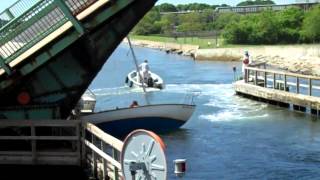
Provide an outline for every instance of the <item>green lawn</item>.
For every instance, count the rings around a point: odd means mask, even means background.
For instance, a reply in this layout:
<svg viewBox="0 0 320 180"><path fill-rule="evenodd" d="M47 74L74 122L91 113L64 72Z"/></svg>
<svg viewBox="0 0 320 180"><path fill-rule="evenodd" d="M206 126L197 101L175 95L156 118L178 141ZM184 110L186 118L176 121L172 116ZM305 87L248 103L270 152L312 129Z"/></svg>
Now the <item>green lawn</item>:
<svg viewBox="0 0 320 180"><path fill-rule="evenodd" d="M175 43L182 44L199 45L200 48L215 48L216 46L216 39L212 38L203 38L193 37L179 38L175 39L171 37L167 37L157 36L156 35L148 36L132 35L130 36L134 41L134 39L141 40L147 40L160 42ZM221 39L218 39L218 42L221 43Z"/></svg>
<svg viewBox="0 0 320 180"><path fill-rule="evenodd" d="M179 38L175 39L172 37L165 37L157 35L150 35L146 36L136 35L130 35L130 36L134 41L134 39L139 40L146 40L160 42L174 43L183 44L199 45L200 50L201 49L212 48L226 48L245 47L253 47L258 45L242 45L226 44L222 41L224 40L220 38L217 40L214 38L203 38L193 37Z"/></svg>

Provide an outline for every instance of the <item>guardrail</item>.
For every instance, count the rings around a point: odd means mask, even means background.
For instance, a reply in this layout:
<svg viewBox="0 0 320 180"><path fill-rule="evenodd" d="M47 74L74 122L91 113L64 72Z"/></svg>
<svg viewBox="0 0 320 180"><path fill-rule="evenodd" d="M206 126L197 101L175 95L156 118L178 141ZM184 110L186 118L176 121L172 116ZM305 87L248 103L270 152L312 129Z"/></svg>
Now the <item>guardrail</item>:
<svg viewBox="0 0 320 180"><path fill-rule="evenodd" d="M122 149L123 142L107 134L94 125L90 123L77 120L0 120L0 143L6 145L0 146L0 164L14 164L19 165L23 164L28 165L68 165L81 166L91 168L92 176L98 179L105 179L110 178L116 180L122 178L120 159L120 153Z"/></svg>
<svg viewBox="0 0 320 180"><path fill-rule="evenodd" d="M250 83L264 87L282 90L298 94L303 94L311 96L320 96L320 81L320 77L287 72L272 70L263 69L251 67L245 67L245 73L244 78L246 83ZM307 91L303 91L303 89L306 90ZM315 92L319 91L318 93Z"/></svg>
<svg viewBox="0 0 320 180"><path fill-rule="evenodd" d="M82 142L84 143L82 153L82 159L86 159L88 161L87 164L91 165L91 168L93 177L100 179L107 179L106 177L116 180L121 179L122 177L120 159L120 153L123 146L123 142L107 134L94 125L90 123L85 123L83 126L83 130L88 132L83 132L84 136L83 135ZM102 173L99 173L99 168Z"/></svg>
<svg viewBox="0 0 320 180"><path fill-rule="evenodd" d="M16 17L20 16L22 14L29 9L35 4L40 1L38 0L20 0L18 1L17 1L9 7L0 13L0 28L7 24L8 23Z"/></svg>
<svg viewBox="0 0 320 180"><path fill-rule="evenodd" d="M0 29L0 56L1 66L3 67L17 57L63 25L68 21L72 22L75 28L82 33L81 25L75 17L78 14L98 0L40 0L33 4L26 4L23 0L16 2L16 3L6 11L3 12L4 15L13 17ZM16 14L13 9L19 9Z"/></svg>
<svg viewBox="0 0 320 180"><path fill-rule="evenodd" d="M0 164L29 164L34 165L38 164L61 165L61 164L68 165L80 165L81 160L80 147L81 146L80 139L80 121L52 120L31 121L21 120L1 120L0 125L0 141L2 145L0 148Z"/></svg>

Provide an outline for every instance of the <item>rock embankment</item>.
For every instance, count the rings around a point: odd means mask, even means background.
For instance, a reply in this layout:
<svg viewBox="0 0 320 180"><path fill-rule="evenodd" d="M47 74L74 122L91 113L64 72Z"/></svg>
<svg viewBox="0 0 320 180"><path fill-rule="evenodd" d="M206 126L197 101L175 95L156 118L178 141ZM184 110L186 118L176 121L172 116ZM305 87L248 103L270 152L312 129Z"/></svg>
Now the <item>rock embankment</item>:
<svg viewBox="0 0 320 180"><path fill-rule="evenodd" d="M197 60L219 60L238 61L242 59L245 50L249 51L253 61L260 62L264 62L269 65L274 66L280 69L286 70L291 72L311 75L315 75L320 76L320 45L286 45L284 46L260 46L240 48L228 48L206 49L199 49L195 55Z"/></svg>
<svg viewBox="0 0 320 180"><path fill-rule="evenodd" d="M199 48L199 46L195 45L182 44L174 43L159 42L144 40L132 40L132 44L136 46L147 47L147 48L158 49L164 51L166 51L167 53L182 54L180 55L195 57L195 55L197 51ZM126 42L126 40L123 41Z"/></svg>

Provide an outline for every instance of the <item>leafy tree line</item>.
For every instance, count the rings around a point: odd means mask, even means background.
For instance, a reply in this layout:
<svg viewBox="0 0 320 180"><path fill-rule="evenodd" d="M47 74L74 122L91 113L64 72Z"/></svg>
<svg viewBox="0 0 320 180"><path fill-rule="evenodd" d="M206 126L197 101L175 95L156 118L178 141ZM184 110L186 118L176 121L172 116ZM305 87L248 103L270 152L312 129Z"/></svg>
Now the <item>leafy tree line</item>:
<svg viewBox="0 0 320 180"><path fill-rule="evenodd" d="M172 4L168 3L164 3L156 6L155 5L155 9L156 9L161 12L170 12L187 11L201 11L207 9L214 9L220 5L210 5L203 3L197 3L183 4L179 4L176 6ZM227 6L229 5L223 4L221 5L220 6Z"/></svg>
<svg viewBox="0 0 320 180"><path fill-rule="evenodd" d="M208 9L214 9L218 7L225 7L229 6L227 4L217 5L211 5L203 3L195 3L183 4L179 4L176 6L172 4L168 3L164 3L159 5L158 5L155 7L158 11L163 12L169 12L188 11L200 11ZM257 5L261 5L276 4L271 0L249 0L241 2L236 6L242 6Z"/></svg>
<svg viewBox="0 0 320 180"><path fill-rule="evenodd" d="M254 14L242 16L229 15L234 18L230 20L228 24L223 27L223 32L222 36L227 43L238 44L272 44L283 43L281 44L290 43L301 43L320 42L320 6L316 6L311 10L306 13L300 9L296 8L292 8L282 11L278 12L270 11L266 11L258 14Z"/></svg>
<svg viewBox="0 0 320 180"><path fill-rule="evenodd" d="M265 5L276 4L271 0L257 0L251 1L253 0L246 0L248 1L241 2L238 4L236 5L239 6L243 6L258 5Z"/></svg>
<svg viewBox="0 0 320 180"><path fill-rule="evenodd" d="M316 6L312 10L305 12L298 8L291 8L281 11L276 12L272 11L265 11L261 13L244 15L233 13L229 13L215 14L212 8L207 9L203 6L204 9L185 14L169 14L161 15L157 5L143 18L133 31L134 34L141 35L149 35L154 34L172 36L176 33L182 33L208 31L217 31L222 32L221 35L227 43L236 44L268 44L287 43L320 42L320 6Z"/></svg>

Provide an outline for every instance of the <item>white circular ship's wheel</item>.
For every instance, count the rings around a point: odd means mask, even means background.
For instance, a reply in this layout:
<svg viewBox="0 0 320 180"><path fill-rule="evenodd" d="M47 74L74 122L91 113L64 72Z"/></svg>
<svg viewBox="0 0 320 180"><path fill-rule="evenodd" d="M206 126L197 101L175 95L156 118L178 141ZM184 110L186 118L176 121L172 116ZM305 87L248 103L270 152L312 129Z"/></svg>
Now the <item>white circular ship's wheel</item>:
<svg viewBox="0 0 320 180"><path fill-rule="evenodd" d="M167 171L166 158L164 152L165 146L161 138L153 132L144 130L135 130L128 135L125 140L121 154L121 162L123 175L126 180L167 180Z"/></svg>

